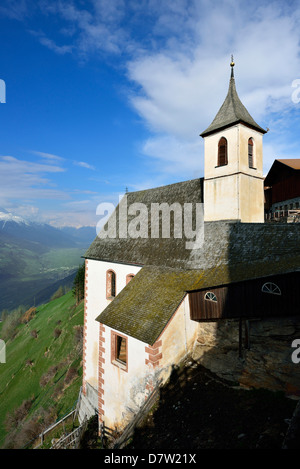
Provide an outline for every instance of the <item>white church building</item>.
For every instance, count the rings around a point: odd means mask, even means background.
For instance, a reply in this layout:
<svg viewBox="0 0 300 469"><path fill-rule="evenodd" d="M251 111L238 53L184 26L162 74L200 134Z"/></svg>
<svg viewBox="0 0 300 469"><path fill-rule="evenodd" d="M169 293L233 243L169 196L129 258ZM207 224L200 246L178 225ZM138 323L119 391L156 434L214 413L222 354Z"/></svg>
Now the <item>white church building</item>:
<svg viewBox="0 0 300 469"><path fill-rule="evenodd" d="M201 136L204 140L204 177L147 190L127 193L107 223L86 252L83 376L82 392L87 406L99 414L99 422L104 422L107 427L120 429L124 428L154 388L168 380L174 366L193 351L198 343L204 343L208 324L215 328L227 321L238 331L239 324L256 318L269 320L275 317L282 320L299 315L299 299L292 299L288 292L293 288L299 289L299 225L264 223L263 135L267 132L257 124L239 99L236 89L232 62L228 93L214 120ZM292 366L283 385L300 391L299 370ZM204 219L197 220L204 208ZM202 230L198 238L196 229ZM167 219L170 225L162 226Z"/></svg>

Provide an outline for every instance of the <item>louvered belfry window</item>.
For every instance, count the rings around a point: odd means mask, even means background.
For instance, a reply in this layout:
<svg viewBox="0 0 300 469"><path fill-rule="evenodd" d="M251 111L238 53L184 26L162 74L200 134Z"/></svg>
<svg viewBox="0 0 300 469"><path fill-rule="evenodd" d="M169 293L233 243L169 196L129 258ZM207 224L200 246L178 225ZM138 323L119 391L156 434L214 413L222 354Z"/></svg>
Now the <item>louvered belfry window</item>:
<svg viewBox="0 0 300 469"><path fill-rule="evenodd" d="M254 168L254 162L253 147L254 149L253 139L251 138L249 138L248 143L248 158L249 168Z"/></svg>
<svg viewBox="0 0 300 469"><path fill-rule="evenodd" d="M222 137L219 141L218 146L218 166L223 166L228 164L227 149L227 142L226 138Z"/></svg>

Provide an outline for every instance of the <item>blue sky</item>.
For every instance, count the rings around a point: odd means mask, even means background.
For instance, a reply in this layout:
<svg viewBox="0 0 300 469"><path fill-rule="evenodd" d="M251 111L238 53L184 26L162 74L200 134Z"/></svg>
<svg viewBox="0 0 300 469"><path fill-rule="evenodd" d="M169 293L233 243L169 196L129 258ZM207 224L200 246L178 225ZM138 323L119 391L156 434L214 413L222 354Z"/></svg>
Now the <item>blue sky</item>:
<svg viewBox="0 0 300 469"><path fill-rule="evenodd" d="M6 83L6 103L0 103L0 206L21 216L56 225L96 225L100 218L95 213L99 203L106 202L116 203L127 187L130 192L203 176L203 142L199 135L211 122L226 96L230 73L230 55L234 54L236 83L239 96L253 117L262 127L271 129L264 137L264 170L266 174L275 158L297 158L300 154L300 104L296 98L300 97L300 2L265 2L189 0L75 0L0 0L0 78Z"/></svg>

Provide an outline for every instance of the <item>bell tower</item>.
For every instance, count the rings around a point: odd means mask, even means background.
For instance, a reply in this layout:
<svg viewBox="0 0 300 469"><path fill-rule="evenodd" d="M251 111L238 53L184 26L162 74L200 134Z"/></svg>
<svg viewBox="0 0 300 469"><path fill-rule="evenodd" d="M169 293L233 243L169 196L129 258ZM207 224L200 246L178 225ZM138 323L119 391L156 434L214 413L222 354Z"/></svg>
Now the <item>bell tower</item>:
<svg viewBox="0 0 300 469"><path fill-rule="evenodd" d="M204 140L204 221L231 220L239 220L243 222L264 222L264 189L263 166L263 135L267 132L256 123L238 97L235 84L233 56L231 59L231 74L227 96L212 123L201 135Z"/></svg>

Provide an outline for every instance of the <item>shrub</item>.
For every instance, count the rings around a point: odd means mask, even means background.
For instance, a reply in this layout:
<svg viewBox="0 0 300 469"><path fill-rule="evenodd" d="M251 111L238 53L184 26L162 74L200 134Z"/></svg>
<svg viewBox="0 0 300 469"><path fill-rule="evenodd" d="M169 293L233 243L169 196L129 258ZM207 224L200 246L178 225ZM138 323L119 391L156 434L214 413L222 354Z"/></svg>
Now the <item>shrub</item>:
<svg viewBox="0 0 300 469"><path fill-rule="evenodd" d="M31 336L35 338L39 337L38 336L38 333L36 329L33 329L30 333Z"/></svg>
<svg viewBox="0 0 300 469"><path fill-rule="evenodd" d="M62 287L61 285L53 295L52 294L51 301L61 297L65 294L65 290L63 286Z"/></svg>
<svg viewBox="0 0 300 469"><path fill-rule="evenodd" d="M9 314L3 322L3 324L1 332L1 338L6 341L14 338L17 332L17 327L20 323L21 315L22 317L23 311L21 307L20 307Z"/></svg>
<svg viewBox="0 0 300 469"><path fill-rule="evenodd" d="M5 426L7 431L9 432L13 430L20 425L20 423L24 420L28 413L32 405L33 399L26 399L28 400L24 400L22 404L16 409L12 412L7 414L5 421Z"/></svg>
<svg viewBox="0 0 300 469"><path fill-rule="evenodd" d="M60 336L62 331L60 330L62 329L56 328L55 329L53 333L55 339L56 339Z"/></svg>
<svg viewBox="0 0 300 469"><path fill-rule="evenodd" d="M35 307L31 307L22 315L21 319L21 323L25 323L26 324L34 317L36 313L36 309Z"/></svg>
<svg viewBox="0 0 300 469"><path fill-rule="evenodd" d="M81 325L78 325L74 326L74 339L76 348L78 346L79 349L82 349L83 341L83 326Z"/></svg>
<svg viewBox="0 0 300 469"><path fill-rule="evenodd" d="M40 385L41 387L45 387L53 378L57 372L58 371L58 367L56 365L52 365L47 372L43 375L42 376L40 380Z"/></svg>
<svg viewBox="0 0 300 469"><path fill-rule="evenodd" d="M42 432L43 426L38 416L36 416L23 423L21 430L16 434L15 441L15 448L21 449L22 448L30 443L32 443L39 435Z"/></svg>
<svg viewBox="0 0 300 469"><path fill-rule="evenodd" d="M78 372L76 368L74 367L70 367L66 375L65 380L64 379L66 385L70 384L70 383L74 378L78 376Z"/></svg>

